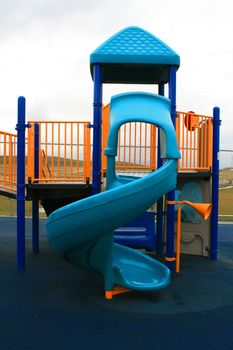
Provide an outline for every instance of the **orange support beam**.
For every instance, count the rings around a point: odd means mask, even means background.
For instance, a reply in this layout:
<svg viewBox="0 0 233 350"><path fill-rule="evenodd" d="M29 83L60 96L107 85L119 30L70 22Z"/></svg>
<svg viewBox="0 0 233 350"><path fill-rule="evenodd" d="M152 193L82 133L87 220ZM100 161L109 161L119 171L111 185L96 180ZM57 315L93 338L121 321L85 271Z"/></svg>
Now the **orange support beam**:
<svg viewBox="0 0 233 350"><path fill-rule="evenodd" d="M150 128L150 168L153 172L156 168L156 127L153 125L151 125Z"/></svg>
<svg viewBox="0 0 233 350"><path fill-rule="evenodd" d="M109 128L109 122L110 108L110 104L104 106L102 112L102 170L104 174L106 171L107 164L106 163L106 157L103 152L107 145L108 132Z"/></svg>
<svg viewBox="0 0 233 350"><path fill-rule="evenodd" d="M33 182L34 180L34 124L30 124L30 127L26 130L28 130L27 141L27 156L26 160L27 168L27 175L29 179L30 177Z"/></svg>
<svg viewBox="0 0 233 350"><path fill-rule="evenodd" d="M91 154L90 149L90 132L89 123L85 123L84 128L84 163L83 168L84 166L84 179L83 177L84 182L88 181L90 180L91 172L90 164L91 164L90 158Z"/></svg>

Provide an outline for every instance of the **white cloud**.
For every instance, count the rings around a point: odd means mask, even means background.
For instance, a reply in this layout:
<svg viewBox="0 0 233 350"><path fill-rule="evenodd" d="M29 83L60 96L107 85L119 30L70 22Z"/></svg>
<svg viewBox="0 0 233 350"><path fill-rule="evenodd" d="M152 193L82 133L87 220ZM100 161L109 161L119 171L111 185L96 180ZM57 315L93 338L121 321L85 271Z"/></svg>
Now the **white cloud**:
<svg viewBox="0 0 233 350"><path fill-rule="evenodd" d="M219 105L222 111L222 147L233 148L232 139L233 130L232 121L232 91L231 86L233 75L232 61L233 51L233 43L230 37L233 27L229 0L215 1L211 0L190 2L182 0L161 2L157 0L120 0L116 3L111 1L39 0L10 0L0 3L1 32L0 37L0 88L1 102L0 107L1 129L13 130L16 122L16 104L18 95L26 95L28 118L59 119L91 119L93 88L89 67L89 57L91 52L115 32L129 25L138 25L151 32L172 47L181 57L181 65L177 77L177 105L179 109L190 109L203 114L210 114L214 105ZM112 93L119 92L120 86L105 86L105 102L109 99Z"/></svg>

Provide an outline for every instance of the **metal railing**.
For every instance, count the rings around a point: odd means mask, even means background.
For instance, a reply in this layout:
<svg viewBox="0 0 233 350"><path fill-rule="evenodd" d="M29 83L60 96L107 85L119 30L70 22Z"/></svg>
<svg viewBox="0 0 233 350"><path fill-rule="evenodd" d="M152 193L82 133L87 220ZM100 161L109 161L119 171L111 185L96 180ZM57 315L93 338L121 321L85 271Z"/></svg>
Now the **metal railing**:
<svg viewBox="0 0 233 350"><path fill-rule="evenodd" d="M178 117L176 121L176 130L178 146L181 154L181 157L178 162L178 170L182 171L187 170L206 170L210 171L212 166L212 136L213 132L212 121L212 117L196 114L192 112L177 112Z"/></svg>
<svg viewBox="0 0 233 350"><path fill-rule="evenodd" d="M0 188L6 190L8 190L16 192L17 174L17 136L14 134L9 133L0 131Z"/></svg>
<svg viewBox="0 0 233 350"><path fill-rule="evenodd" d="M86 182L91 176L91 131L89 122L59 121L30 121L26 143L26 177L31 178L31 181L48 182ZM181 155L178 165L179 171L193 170L197 171L202 170L210 171L212 164L212 117L200 115L192 112L177 112L176 128L177 140ZM157 149L158 127L143 123L134 122L122 125L119 131L117 165L117 169L155 170L157 162ZM17 171L16 167L17 155L17 135L5 132L0 132L0 188L8 190L16 191ZM108 105L103 108L102 141L103 145L102 150L106 148L109 125L109 114L110 106ZM38 150L38 176L35 176L35 125L38 124L39 131ZM102 151L102 163L103 173L106 169L106 158Z"/></svg>
<svg viewBox="0 0 233 350"><path fill-rule="evenodd" d="M75 122L71 121L65 122L58 121L54 122L46 121L34 121L29 123L31 127L28 130L28 140L29 144L28 153L28 177L30 177L32 181L47 182L70 182L81 181L86 182L86 179L91 177L91 147L89 122ZM39 124L39 175L37 178L34 174L34 155L35 133L35 124Z"/></svg>
<svg viewBox="0 0 233 350"><path fill-rule="evenodd" d="M155 126L144 123L134 122L123 124L120 129L118 135L118 147L116 163L116 167L122 169L137 169L154 170L156 167L156 155L157 157L156 147L157 131ZM106 148L107 144L109 125L109 118L110 106L109 104L103 108L102 140L103 151ZM102 151L102 167L104 173L106 170L106 158Z"/></svg>
<svg viewBox="0 0 233 350"><path fill-rule="evenodd" d="M213 132L212 121L212 117L196 114L192 112L177 112L176 128L177 140L181 156L178 162L178 171L196 171L203 170L210 171L212 164L212 136ZM157 162L157 147L158 129L156 126L136 122L122 125L119 131L118 138L118 152L116 166L121 169L145 169L155 170ZM109 125L110 104L103 108L103 130L102 137L103 149L106 148ZM102 157L103 171L106 171L106 158L103 153Z"/></svg>

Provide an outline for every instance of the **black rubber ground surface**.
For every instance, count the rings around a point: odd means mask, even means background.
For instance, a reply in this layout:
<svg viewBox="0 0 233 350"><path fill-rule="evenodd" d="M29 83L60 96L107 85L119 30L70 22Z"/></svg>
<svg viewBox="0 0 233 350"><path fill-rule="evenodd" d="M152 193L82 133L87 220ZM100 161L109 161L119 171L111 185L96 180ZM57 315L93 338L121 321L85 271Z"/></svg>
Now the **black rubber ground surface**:
<svg viewBox="0 0 233 350"><path fill-rule="evenodd" d="M167 289L154 293L131 293L118 296L111 301L104 300L102 276L81 270L64 261L51 250L46 238L45 221L41 220L40 231L40 254L33 254L30 250L30 220L27 221L27 264L25 272L17 272L16 267L16 220L12 218L0 218L0 349L45 350L93 350L97 349L152 350L162 349L185 350L218 350L233 349L233 225L219 225L219 262L212 262L205 258L193 257L182 257L180 275L172 275L172 283Z"/></svg>

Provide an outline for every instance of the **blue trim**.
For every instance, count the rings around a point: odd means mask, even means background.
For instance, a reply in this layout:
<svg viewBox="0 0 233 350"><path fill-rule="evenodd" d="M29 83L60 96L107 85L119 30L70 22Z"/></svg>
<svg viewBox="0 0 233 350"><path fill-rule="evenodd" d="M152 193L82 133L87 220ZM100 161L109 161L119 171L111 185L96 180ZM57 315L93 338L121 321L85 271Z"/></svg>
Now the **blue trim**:
<svg viewBox="0 0 233 350"><path fill-rule="evenodd" d="M39 201L37 198L33 198L32 203L32 251L35 252L39 252ZM40 132L39 128L39 124L36 123L34 126L34 178L38 178L39 176L39 132Z"/></svg>
<svg viewBox="0 0 233 350"><path fill-rule="evenodd" d="M175 209L174 205L168 205L167 208L167 228L166 249L166 257L169 258L173 258L174 256L174 233L175 213ZM170 69L169 80L169 96L171 103L171 118L175 129L176 125L176 67L171 67ZM174 201L175 199L175 190L168 192L167 199L169 201ZM169 268L173 269L174 267L174 262L167 262Z"/></svg>
<svg viewBox="0 0 233 350"><path fill-rule="evenodd" d="M220 116L220 110L217 106L213 110L213 117L212 121L213 125L213 145L212 168L212 204L211 227L211 239L210 256L211 260L215 261L217 260L218 242L218 213L219 191L219 159L220 137L220 127L221 123Z"/></svg>
<svg viewBox="0 0 233 350"><path fill-rule="evenodd" d="M18 270L25 270L25 127L26 129L25 120L25 112L26 100L22 96L18 98L18 120L16 128L17 132L17 266Z"/></svg>
<svg viewBox="0 0 233 350"><path fill-rule="evenodd" d="M101 160L102 150L102 95L101 67L101 66L97 64L94 67L94 101L93 105L94 105L93 128L93 194L97 194L97 193L101 192L101 176L102 164Z"/></svg>
<svg viewBox="0 0 233 350"><path fill-rule="evenodd" d="M163 197L162 197L157 200L157 205L156 234L156 250L157 254L162 255L163 251ZM163 159L161 158L160 141L160 134L158 131L157 155L157 168L160 168L163 164ZM164 96L164 84L159 84L159 95Z"/></svg>

